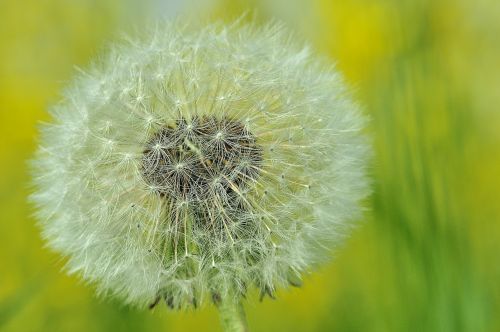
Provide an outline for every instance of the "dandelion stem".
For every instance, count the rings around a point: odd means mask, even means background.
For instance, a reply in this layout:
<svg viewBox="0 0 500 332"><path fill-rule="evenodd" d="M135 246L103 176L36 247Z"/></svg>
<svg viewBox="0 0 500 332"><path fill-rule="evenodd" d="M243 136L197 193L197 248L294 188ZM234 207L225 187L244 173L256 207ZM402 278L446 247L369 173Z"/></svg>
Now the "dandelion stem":
<svg viewBox="0 0 500 332"><path fill-rule="evenodd" d="M240 300L235 300L230 297L228 297L221 301L218 305L220 315L221 323L224 332L249 332L248 328L244 308Z"/></svg>

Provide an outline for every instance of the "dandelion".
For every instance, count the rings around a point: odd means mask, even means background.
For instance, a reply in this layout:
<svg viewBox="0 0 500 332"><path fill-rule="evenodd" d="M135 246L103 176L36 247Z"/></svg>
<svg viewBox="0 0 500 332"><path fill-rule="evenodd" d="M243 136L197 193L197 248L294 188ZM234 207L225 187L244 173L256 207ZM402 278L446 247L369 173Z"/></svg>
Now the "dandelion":
<svg viewBox="0 0 500 332"><path fill-rule="evenodd" d="M230 330L245 330L241 300L251 286L260 289L261 297L274 295L277 288L300 285L302 276L328 257L329 248L337 247L360 212L359 201L367 195L368 187L364 169L369 150L362 132L365 120L350 97L338 72L324 61L313 56L307 47L296 44L283 28L275 24L259 28L238 23L230 26L216 24L200 29L181 28L172 22L147 35L113 47L87 71L81 71L64 95L63 101L51 109L54 123L43 125L40 145L34 161L34 180L36 189L32 196L43 235L51 247L67 257L67 270L96 285L100 293L114 295L135 306L152 308L162 302L171 308L195 307L212 300L221 310L223 324Z"/></svg>

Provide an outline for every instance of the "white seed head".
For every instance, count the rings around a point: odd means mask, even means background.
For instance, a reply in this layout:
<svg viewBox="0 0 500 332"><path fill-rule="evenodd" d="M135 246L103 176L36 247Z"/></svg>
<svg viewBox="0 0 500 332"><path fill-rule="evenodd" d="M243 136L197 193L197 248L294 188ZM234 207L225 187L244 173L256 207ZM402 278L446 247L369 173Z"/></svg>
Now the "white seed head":
<svg viewBox="0 0 500 332"><path fill-rule="evenodd" d="M63 101L51 109L53 124L43 126L40 146L33 163L36 190L32 196L44 236L51 247L68 257L68 270L97 285L101 292L119 296L132 305L146 306L164 299L170 307L195 306L208 298L219 299L230 294L241 296L251 285L270 295L279 287L292 284L326 257L327 249L338 245L351 224L360 214L359 202L369 193L364 167L370 150L362 133L365 121L336 70L311 55L307 49L293 43L288 33L275 24L260 28L250 25L211 25L202 29L179 28L176 24L167 24L148 36L114 47L87 72L82 72L67 90Z"/></svg>

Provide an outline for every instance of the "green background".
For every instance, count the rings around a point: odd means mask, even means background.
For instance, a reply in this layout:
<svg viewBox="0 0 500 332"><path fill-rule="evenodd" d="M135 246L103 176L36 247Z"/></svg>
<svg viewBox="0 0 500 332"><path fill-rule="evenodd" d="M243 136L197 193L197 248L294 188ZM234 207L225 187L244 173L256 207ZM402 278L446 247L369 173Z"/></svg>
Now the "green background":
<svg viewBox="0 0 500 332"><path fill-rule="evenodd" d="M122 31L129 31L162 17L172 17L177 13L203 21L231 20L246 12L246 20L278 18L311 43L317 52L335 60L372 120L370 126L376 152L372 169L374 193L366 203L366 216L332 263L306 277L303 288L280 291L276 301L267 299L261 304L254 293L246 304L251 331L500 331L500 2L496 0L299 0L295 1L279 0L214 0L192 4L154 1L110 0L0 0L0 331L220 331L216 309L210 306L198 311L170 312L164 304L153 312L130 309L113 300L96 298L93 288L60 272L65 260L44 248L26 198L30 190L27 162L36 146L37 123L48 119L47 106L58 101L61 89L75 73L75 66L85 67L108 41L116 40Z"/></svg>

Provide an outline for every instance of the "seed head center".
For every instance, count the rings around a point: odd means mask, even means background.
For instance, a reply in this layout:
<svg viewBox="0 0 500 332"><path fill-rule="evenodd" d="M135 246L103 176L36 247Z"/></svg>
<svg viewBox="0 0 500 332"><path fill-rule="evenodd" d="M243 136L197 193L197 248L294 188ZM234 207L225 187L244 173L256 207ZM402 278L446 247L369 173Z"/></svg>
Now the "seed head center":
<svg viewBox="0 0 500 332"><path fill-rule="evenodd" d="M184 200L199 201L210 199L218 195L229 197L235 190L240 191L258 177L262 162L262 149L257 143L254 135L239 121L231 119L205 116L192 118L189 122L182 118L176 121L175 125L165 126L150 138L143 153L142 164L142 174L146 183L152 187L158 188L157 191L161 196L178 201ZM217 143L211 143L214 136Z"/></svg>

